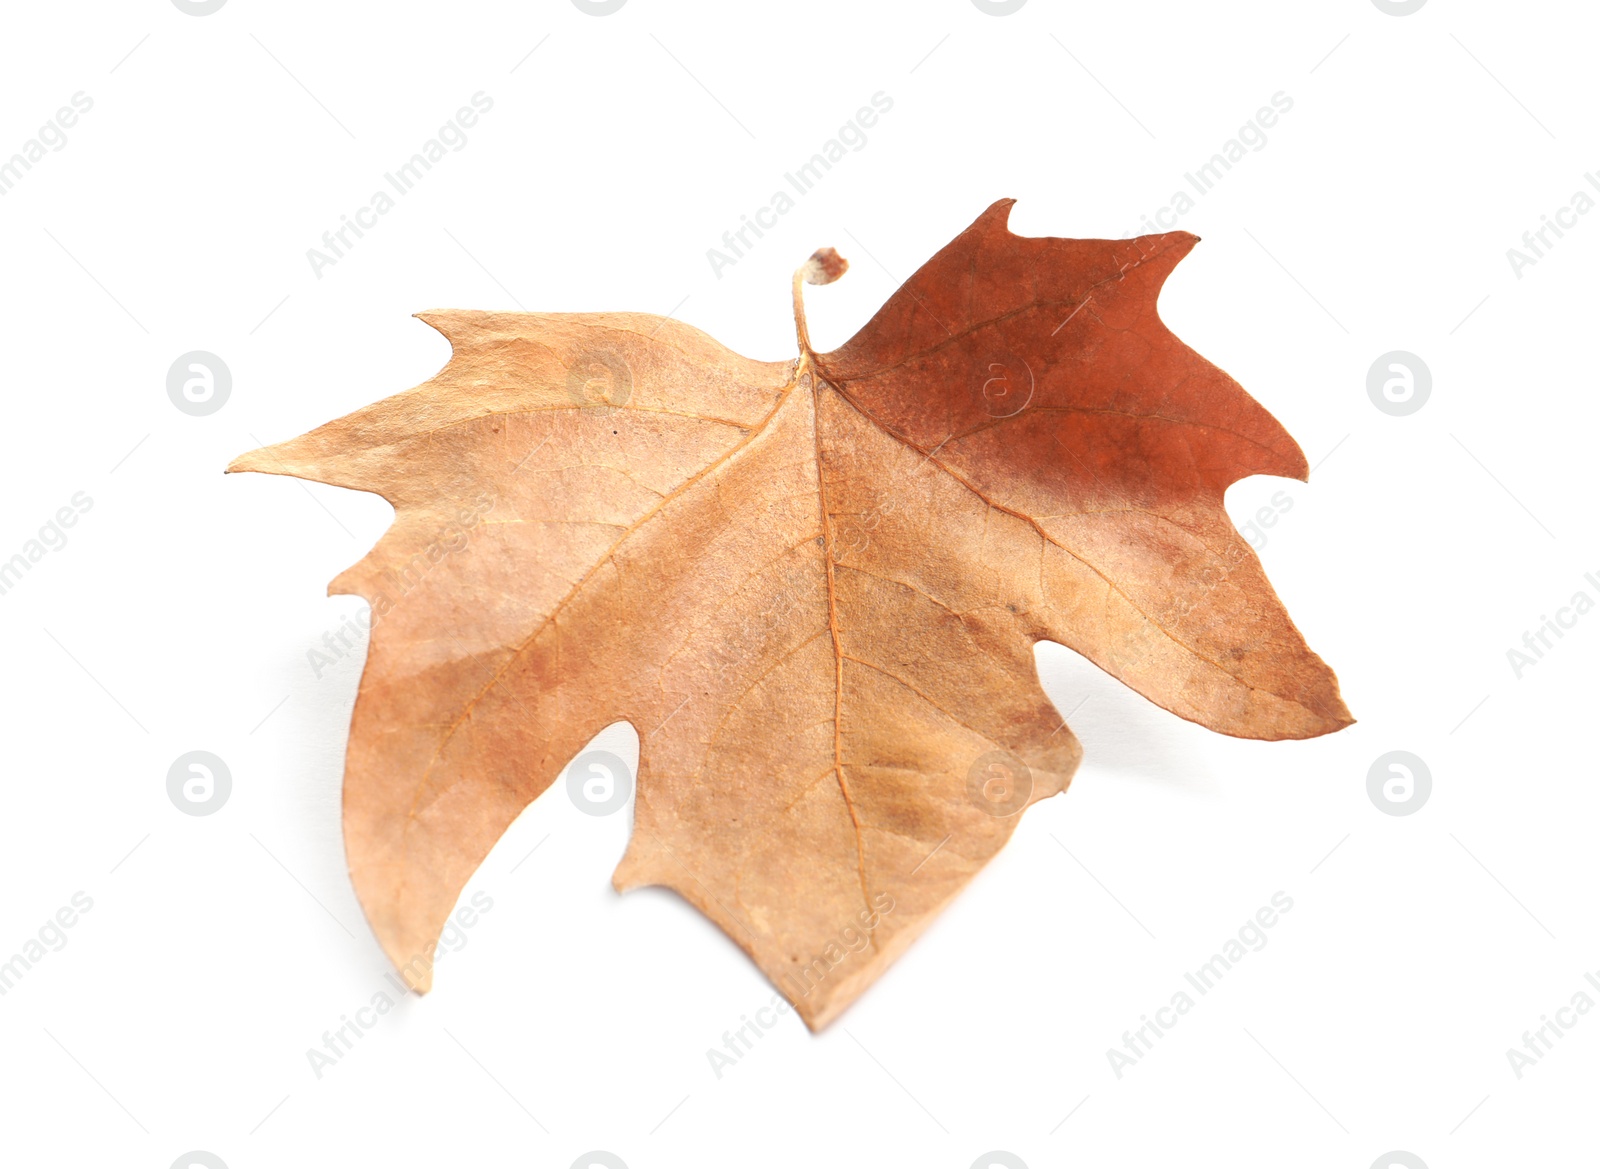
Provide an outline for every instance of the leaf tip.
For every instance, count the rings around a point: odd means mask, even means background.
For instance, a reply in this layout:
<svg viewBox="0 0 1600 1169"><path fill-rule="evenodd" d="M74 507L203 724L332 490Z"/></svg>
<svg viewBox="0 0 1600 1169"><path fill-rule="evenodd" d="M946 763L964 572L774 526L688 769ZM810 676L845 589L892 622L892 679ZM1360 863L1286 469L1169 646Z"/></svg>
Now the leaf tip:
<svg viewBox="0 0 1600 1169"><path fill-rule="evenodd" d="M974 223L973 227L988 227L997 228L1004 231L1009 231L1009 215L1012 208L1018 201L1014 198L1006 197L996 201L986 208Z"/></svg>
<svg viewBox="0 0 1600 1169"><path fill-rule="evenodd" d="M1332 691L1316 711L1317 717L1290 737L1300 739L1316 738L1341 731L1355 724L1357 720L1350 711L1339 692L1337 679L1328 670L1328 680Z"/></svg>
<svg viewBox="0 0 1600 1169"><path fill-rule="evenodd" d="M262 470L258 457L263 452L259 449L234 457L224 470L225 474L244 472L250 472Z"/></svg>
<svg viewBox="0 0 1600 1169"><path fill-rule="evenodd" d="M1168 252L1173 253L1170 264L1174 265L1188 254L1202 238L1188 231L1177 230L1143 237L1140 239L1156 241L1149 258Z"/></svg>
<svg viewBox="0 0 1600 1169"><path fill-rule="evenodd" d="M423 322L444 337L454 349L459 342L471 336L474 326L481 329L483 320L488 314L478 310L444 309L430 309L413 313L412 317Z"/></svg>

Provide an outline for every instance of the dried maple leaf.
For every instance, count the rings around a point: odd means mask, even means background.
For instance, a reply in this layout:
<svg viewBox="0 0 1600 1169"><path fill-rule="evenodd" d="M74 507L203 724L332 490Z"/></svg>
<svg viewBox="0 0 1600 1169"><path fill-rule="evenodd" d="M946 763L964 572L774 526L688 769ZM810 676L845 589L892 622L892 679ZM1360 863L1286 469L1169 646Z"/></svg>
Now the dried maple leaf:
<svg viewBox="0 0 1600 1169"><path fill-rule="evenodd" d="M1351 722L1331 671L1307 647L1222 507L1227 485L1251 473L1305 478L1306 460L1284 429L1233 380L1177 340L1156 316L1157 291L1197 238L1182 232L1118 241L1015 237L1006 227L1010 200L998 202L903 285L858 335L832 354L811 351L800 301L801 277L825 284L845 266L828 250L795 275L798 360L752 362L685 324L644 314L423 313L453 344L453 358L434 380L231 465L380 493L396 507L396 521L368 556L329 587L370 600L375 623L350 735L343 807L348 859L358 896L385 950L419 990L431 984L431 953L463 886L508 826L600 729L626 719L641 737L633 838L613 880L619 890L652 883L675 888L746 950L814 1028L824 1025L869 985L1008 838L1024 805L1064 790L1082 752L1039 685L1032 646L1044 638L1069 646L1166 709L1225 734L1270 740L1321 735Z"/></svg>

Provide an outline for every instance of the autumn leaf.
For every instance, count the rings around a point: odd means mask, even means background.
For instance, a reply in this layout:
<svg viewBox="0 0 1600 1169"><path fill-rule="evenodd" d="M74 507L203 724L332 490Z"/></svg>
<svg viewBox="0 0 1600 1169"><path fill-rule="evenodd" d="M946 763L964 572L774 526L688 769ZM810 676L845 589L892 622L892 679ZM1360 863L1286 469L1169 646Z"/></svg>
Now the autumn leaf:
<svg viewBox="0 0 1600 1169"><path fill-rule="evenodd" d="M1245 475L1307 476L1299 446L1235 381L1173 337L1156 314L1158 290L1197 238L1183 231L1123 241L1015 237L1006 226L1010 200L997 203L910 278L856 336L834 353L814 353L806 331L800 284L832 281L845 264L821 251L794 278L797 359L753 362L673 319L633 314L422 313L453 345L451 362L430 382L232 464L378 493L395 506L395 522L370 553L329 588L369 600L374 624L347 752L344 807L347 856L358 896L385 951L419 991L431 985L431 953L464 885L508 826L599 730L625 719L641 739L633 836L613 880L620 890L653 883L674 888L734 939L817 1029L864 990L1008 839L1024 807L1065 789L1082 752L1039 684L1032 648L1041 639L1065 644L1169 711L1225 734L1269 740L1320 736L1351 722L1331 671L1306 645L1222 507L1225 488Z"/></svg>

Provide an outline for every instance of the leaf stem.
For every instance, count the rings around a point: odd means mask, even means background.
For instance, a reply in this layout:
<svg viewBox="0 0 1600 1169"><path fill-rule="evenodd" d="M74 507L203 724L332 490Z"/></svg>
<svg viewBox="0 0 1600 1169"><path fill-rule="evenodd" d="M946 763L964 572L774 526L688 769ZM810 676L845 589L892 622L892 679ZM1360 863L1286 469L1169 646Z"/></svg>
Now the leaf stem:
<svg viewBox="0 0 1600 1169"><path fill-rule="evenodd" d="M802 358L814 356L809 337L802 294L802 283L827 284L836 280L848 270L848 262L830 247L817 250L792 276L792 293L797 341Z"/></svg>
<svg viewBox="0 0 1600 1169"><path fill-rule="evenodd" d="M805 357L812 354L806 320L802 291L804 266L793 273L792 286L793 307L797 341L801 356Z"/></svg>

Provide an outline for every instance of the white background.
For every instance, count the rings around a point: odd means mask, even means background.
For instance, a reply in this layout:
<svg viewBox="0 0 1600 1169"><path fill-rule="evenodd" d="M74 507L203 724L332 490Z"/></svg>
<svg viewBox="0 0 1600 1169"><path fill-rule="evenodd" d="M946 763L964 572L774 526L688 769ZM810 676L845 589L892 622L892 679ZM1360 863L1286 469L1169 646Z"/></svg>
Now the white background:
<svg viewBox="0 0 1600 1169"><path fill-rule="evenodd" d="M80 89L95 106L0 202L6 425L0 433L0 560L82 490L94 506L0 603L7 762L0 840L0 960L82 890L94 906L0 1001L0 1162L153 1167L205 1149L234 1169L287 1165L568 1165L584 1150L610 1150L631 1168L893 1164L966 1169L986 1150L1006 1150L1032 1169L1070 1164L1367 1167L1393 1149L1433 1168L1571 1163L1592 1154L1600 1011L1517 1078L1505 1054L1600 971L1593 731L1600 616L1589 616L1518 680L1505 653L1600 569L1593 515L1595 214L1517 278L1505 254L1596 169L1592 8L1437 1L1397 18L1367 0L1290 4L1030 4L997 18L963 0L775 6L636 0L600 19L563 0L442 5L239 0L198 19L162 0L8 6L0 87L0 158L10 155ZM315 676L306 653L360 604L323 589L381 535L392 513L381 499L267 476L222 476L226 461L427 379L447 358L445 341L409 314L433 307L670 311L753 358L793 357L787 273L829 243L855 262L843 281L808 297L818 350L846 339L914 268L1004 195L1021 235L1122 236L1281 89L1294 109L1178 225L1204 237L1162 294L1163 318L1280 417L1317 467L1308 484L1247 479L1228 498L1239 524L1280 489L1293 499L1260 552L1296 623L1337 672L1357 725L1310 743L1235 742L1166 715L1058 646L1038 652L1046 684L1087 753L1070 793L1029 811L1008 847L890 972L821 1036L789 1017L718 1080L705 1054L773 991L731 942L670 893L610 891L629 816L583 817L557 784L516 823L469 886L494 902L425 999L409 998L318 1079L305 1053L387 983L344 869L337 801L358 656ZM305 255L479 89L495 103L470 136L336 265L315 277ZM742 261L716 278L705 254L880 89L894 108ZM1119 1079L1106 1055L1280 889L1295 906L1211 994ZM199 748L228 762L234 792L214 816L180 815L165 793L168 765ZM196 348L222 356L235 384L219 413L190 418L167 400L167 367ZM1380 413L1365 393L1368 366L1396 348L1426 360L1433 397L1409 418ZM1387 816L1367 797L1368 766L1396 748L1426 760L1434 790L1415 815ZM602 736L631 760L631 729Z"/></svg>

